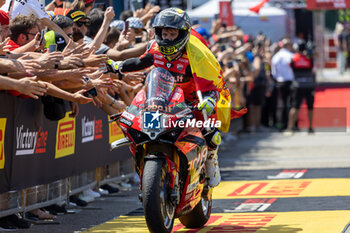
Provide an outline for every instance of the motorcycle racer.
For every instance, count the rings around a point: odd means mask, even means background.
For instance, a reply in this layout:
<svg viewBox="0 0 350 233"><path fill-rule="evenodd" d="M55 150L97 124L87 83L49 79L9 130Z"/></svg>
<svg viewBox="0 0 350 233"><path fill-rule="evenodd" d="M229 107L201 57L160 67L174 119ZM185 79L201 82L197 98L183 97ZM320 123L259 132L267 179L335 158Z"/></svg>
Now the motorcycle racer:
<svg viewBox="0 0 350 233"><path fill-rule="evenodd" d="M228 130L230 118L230 95L225 85L220 66L216 59L209 49L203 44L201 36L193 30L191 30L191 22L189 17L185 11L177 8L169 8L160 12L156 17L152 25L155 31L155 40L150 41L147 50L141 57L128 59L119 64L117 70L121 73L143 70L153 65L156 67L161 67L169 71L175 78L176 85L183 89L186 100L191 104L196 103L199 110L205 109L208 115L212 118L223 121L223 126L219 129L224 132ZM219 131L215 129L210 133L204 133L209 148L206 166L210 186L214 187L218 185L221 179L217 154L221 139ZM200 103L196 93L197 89L204 95ZM196 119L203 119L202 113L196 112ZM221 104L220 108L217 103Z"/></svg>

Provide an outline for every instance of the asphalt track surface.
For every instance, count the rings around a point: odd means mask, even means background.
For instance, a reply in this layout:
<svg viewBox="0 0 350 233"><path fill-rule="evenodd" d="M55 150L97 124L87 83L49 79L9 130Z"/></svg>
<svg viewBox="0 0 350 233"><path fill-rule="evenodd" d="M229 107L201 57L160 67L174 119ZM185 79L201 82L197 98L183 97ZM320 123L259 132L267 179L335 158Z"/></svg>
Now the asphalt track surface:
<svg viewBox="0 0 350 233"><path fill-rule="evenodd" d="M229 166L223 168L222 177L223 179L219 187L215 188L213 196L214 200L211 218L206 226L200 229L187 229L177 220L174 225L174 232L209 233L219 232L280 233L340 233L345 231L350 220L350 171L348 158L341 159L341 155L349 152L349 148L344 148L350 136L346 133L332 134L308 135L304 133L290 137L285 137L279 133L272 135L256 135L238 144L227 145L222 154L221 161L232 161L224 164ZM148 232L145 222L142 208L137 209L103 224L90 229L86 232ZM246 156L251 156L250 161L251 165L244 166L242 159L237 167L245 168L241 170L229 169L234 163L234 156L227 157L233 147L237 146L242 153L247 142L252 141L255 136L256 144L250 144L250 151ZM259 153L274 145L278 141L281 146L273 149L278 151L279 163L265 167L280 167L277 169L263 169L266 158L258 158ZM317 150L323 150L322 144L324 140L331 141L333 136L333 143L328 143L328 156L323 155L318 156ZM311 153L313 148L313 155L303 156L295 153L302 149ZM303 167L302 164L308 165L313 162L312 168ZM324 164L327 156L329 168ZM333 146L338 147L338 150L332 152ZM283 167L292 167L296 168L283 169ZM293 157L288 157L289 153Z"/></svg>
<svg viewBox="0 0 350 233"><path fill-rule="evenodd" d="M201 233L228 232L261 232L278 233L282 232L295 233L299 232L318 233L342 232L350 221L350 169L315 169L297 169L293 170L275 170L245 171L223 172L224 181L214 191L214 199L212 213L209 223L201 229L187 229L177 220L174 225L174 232L197 232ZM144 219L142 207L127 214L91 229L86 232L148 232ZM292 179L285 179L288 175ZM326 174L332 174L329 178Z"/></svg>
<svg viewBox="0 0 350 233"><path fill-rule="evenodd" d="M345 132L329 133L317 133L311 136L302 131L288 138L280 133L264 133L252 135L244 134L240 135L238 140L227 142L222 146L219 158L222 175L222 181L218 187L214 189L212 215L207 225L200 229L186 229L177 219L174 225L174 232L208 233L227 232L264 233L345 233L350 220L350 134ZM121 192L117 194L104 196L89 204L88 208L76 210L77 214L58 216L59 225L35 225L27 230L20 230L17 232L64 232L115 233L148 232L143 214L143 210L137 198L138 191L136 184L131 191Z"/></svg>

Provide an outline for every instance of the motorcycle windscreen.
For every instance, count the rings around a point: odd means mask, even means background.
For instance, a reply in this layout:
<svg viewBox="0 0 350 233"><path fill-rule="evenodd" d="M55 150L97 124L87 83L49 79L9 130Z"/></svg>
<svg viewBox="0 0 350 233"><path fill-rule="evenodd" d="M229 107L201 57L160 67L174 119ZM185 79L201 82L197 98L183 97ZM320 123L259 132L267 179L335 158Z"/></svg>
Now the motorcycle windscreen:
<svg viewBox="0 0 350 233"><path fill-rule="evenodd" d="M145 85L145 89L146 93L145 94L146 98L145 103L145 107L148 111L152 111L169 112L167 109L172 91L174 87L174 78L171 73L164 69L159 67L154 69L148 74Z"/></svg>

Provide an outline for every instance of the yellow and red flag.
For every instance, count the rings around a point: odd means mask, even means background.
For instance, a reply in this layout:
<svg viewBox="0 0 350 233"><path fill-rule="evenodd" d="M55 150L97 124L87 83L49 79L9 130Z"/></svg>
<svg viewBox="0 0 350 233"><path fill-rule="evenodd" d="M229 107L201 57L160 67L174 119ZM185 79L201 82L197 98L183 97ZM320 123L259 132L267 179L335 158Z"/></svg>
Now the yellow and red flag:
<svg viewBox="0 0 350 233"><path fill-rule="evenodd" d="M186 49L196 87L197 90L204 92L214 90L218 91L220 96L217 105L216 114L217 120L221 120L221 127L218 129L226 133L229 129L231 117L231 96L227 87L224 80L221 68L218 62L215 57L206 45L202 43L200 39L192 34L187 44L186 45Z"/></svg>

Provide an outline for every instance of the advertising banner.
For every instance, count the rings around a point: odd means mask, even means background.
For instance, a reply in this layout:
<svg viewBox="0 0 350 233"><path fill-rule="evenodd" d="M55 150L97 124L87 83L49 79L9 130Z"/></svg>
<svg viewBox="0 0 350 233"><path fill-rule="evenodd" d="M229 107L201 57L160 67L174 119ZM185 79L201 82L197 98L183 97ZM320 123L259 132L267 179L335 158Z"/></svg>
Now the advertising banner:
<svg viewBox="0 0 350 233"><path fill-rule="evenodd" d="M75 122L75 118L70 118L69 115L72 112L67 112L65 118L62 119L58 121L56 135L55 155L55 159L60 158L74 154L75 150L75 137L76 133L75 128L76 123Z"/></svg>
<svg viewBox="0 0 350 233"><path fill-rule="evenodd" d="M4 169L5 163L5 140L6 124L7 118L0 118L0 169Z"/></svg>
<svg viewBox="0 0 350 233"><path fill-rule="evenodd" d="M310 10L319 10L324 9L331 10L349 8L350 6L350 0L308 0L306 1L307 5L307 9Z"/></svg>
<svg viewBox="0 0 350 233"><path fill-rule="evenodd" d="M102 111L91 104L84 105L80 105L79 115L75 118L68 117L71 112L67 112L65 118L58 121L51 121L45 118L43 111L43 105L40 100L26 99L11 96L2 91L0 97L2 104L2 108L0 108L0 193L12 190L17 190L41 184L46 184L67 177L97 168L119 160L124 160L131 156L131 154L128 147L120 148L110 153L110 143L116 139L122 138L123 134L116 123L110 124L107 114Z"/></svg>
<svg viewBox="0 0 350 233"><path fill-rule="evenodd" d="M16 103L15 99L4 92L0 91L1 108L0 109L0 193L9 191L10 186L11 166L12 162L11 160L13 152L12 150L13 136L13 132L12 128L13 122L13 115L9 115L8 112L13 112L14 107Z"/></svg>

